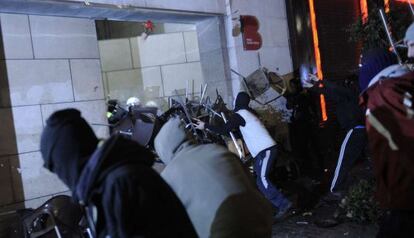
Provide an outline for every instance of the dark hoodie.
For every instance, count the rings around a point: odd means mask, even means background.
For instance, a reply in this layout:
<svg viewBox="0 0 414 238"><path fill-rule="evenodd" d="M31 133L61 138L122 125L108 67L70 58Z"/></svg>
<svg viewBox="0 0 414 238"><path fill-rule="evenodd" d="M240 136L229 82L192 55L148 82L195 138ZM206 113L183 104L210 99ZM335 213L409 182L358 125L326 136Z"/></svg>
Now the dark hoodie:
<svg viewBox="0 0 414 238"><path fill-rule="evenodd" d="M248 110L252 110L249 106L250 100L250 96L245 92L239 92L236 98L234 111L237 112L239 110L244 109Z"/></svg>
<svg viewBox="0 0 414 238"><path fill-rule="evenodd" d="M96 149L98 141L92 130L76 109L68 109L54 113L49 119L41 138L41 151L47 168L54 172L69 186L73 193L73 197L89 208L97 208L97 214L93 225L97 237L142 237L195 237L196 234L183 206L169 186L164 181L151 167L153 163L153 155L144 148L132 141L117 135L111 137L103 145Z"/></svg>
<svg viewBox="0 0 414 238"><path fill-rule="evenodd" d="M317 84L309 90L318 93L323 93L329 100L333 101L336 105L336 112L337 120L341 128L345 130L350 130L357 126L364 125L364 116L362 108L360 108L358 100L359 92L356 90L329 81L324 79L323 83L323 87L319 87L319 84Z"/></svg>
<svg viewBox="0 0 414 238"><path fill-rule="evenodd" d="M81 116L80 112L76 108L58 111L51 115L46 122L46 126L43 131L41 139L41 151L44 161L44 166L52 172L56 173L61 180L62 180L73 192L76 186L77 180L83 167L92 153L93 153L97 146L98 140L93 131L85 120Z"/></svg>
<svg viewBox="0 0 414 238"><path fill-rule="evenodd" d="M231 115L231 116L225 124L221 126L215 126L207 124L206 123L205 128L222 135L225 135L235 129L239 129L240 126L245 126L246 124L245 120L239 115L239 114L235 113ZM250 100L250 96L245 92L240 92L237 96L235 101L235 105L234 112L244 109L249 111L255 115L257 116L257 114L253 109L249 107Z"/></svg>

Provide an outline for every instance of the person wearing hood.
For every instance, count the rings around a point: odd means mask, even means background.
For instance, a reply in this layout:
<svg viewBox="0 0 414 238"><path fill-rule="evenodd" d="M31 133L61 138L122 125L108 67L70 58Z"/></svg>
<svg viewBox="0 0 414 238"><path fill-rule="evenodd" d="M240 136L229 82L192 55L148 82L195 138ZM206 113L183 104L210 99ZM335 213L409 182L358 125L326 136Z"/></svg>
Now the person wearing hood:
<svg viewBox="0 0 414 238"><path fill-rule="evenodd" d="M166 165L161 175L173 189L184 205L195 228L199 237L271 237L272 229L272 221L271 206L267 200L257 191L251 178L243 168L237 157L223 146L215 144L193 144L186 134L183 123L178 117L173 117L166 122L157 135L154 143L155 149L159 157Z"/></svg>
<svg viewBox="0 0 414 238"><path fill-rule="evenodd" d="M414 139L414 108L413 104L414 86L414 72L410 72L407 68L398 65L400 69L405 69L405 73L400 71L399 74L388 75L384 75L383 70L371 78L369 85L364 91L361 97L361 103L366 109L366 120L365 120L372 157L374 174L376 181L376 197L380 206L384 211L379 223L378 238L399 237L412 237L414 233L414 177L413 173L414 169L413 149ZM408 48L407 57L414 57L414 22L407 30L404 41Z"/></svg>
<svg viewBox="0 0 414 238"><path fill-rule="evenodd" d="M349 173L357 160L363 157L367 144L367 139L364 122L364 116L362 108L360 108L358 100L359 96L359 88L357 84L357 78L351 75L347 77L342 85L328 80L321 81L314 75L310 74L308 79L304 83L304 87L309 88L309 90L318 94L323 94L330 100L335 103L336 115L337 122L342 130L347 132L342 141L337 161L330 188L330 192L324 199L329 199L340 200L343 196L345 191L347 191L347 182Z"/></svg>
<svg viewBox="0 0 414 238"><path fill-rule="evenodd" d="M256 115L256 113L253 109L249 107L250 97L246 92L239 92L236 98L234 114L223 126L216 126L210 125L198 120L196 128L202 130L204 128L223 135L228 135L233 129L239 129L248 149L254 158L254 170L256 174L256 183L259 189L264 195L278 210L274 218L279 219L289 214L292 204L276 187L270 179L269 180L270 173L277 157L277 148L276 143Z"/></svg>
<svg viewBox="0 0 414 238"><path fill-rule="evenodd" d="M169 186L151 167L153 163L153 156L149 151L132 141L117 135L111 137L99 147L98 140L90 126L76 109L66 109L53 113L47 120L41 138L41 152L46 168L57 175L71 190L73 199L85 207L86 215L90 228L95 237L196 237L196 233L182 204Z"/></svg>

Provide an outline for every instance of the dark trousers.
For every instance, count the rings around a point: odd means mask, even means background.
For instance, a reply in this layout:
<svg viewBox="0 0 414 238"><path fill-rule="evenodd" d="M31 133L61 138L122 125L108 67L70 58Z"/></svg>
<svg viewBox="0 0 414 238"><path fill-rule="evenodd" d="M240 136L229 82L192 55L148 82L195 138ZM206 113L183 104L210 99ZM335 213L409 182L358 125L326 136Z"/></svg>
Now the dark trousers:
<svg viewBox="0 0 414 238"><path fill-rule="evenodd" d="M409 211L389 210L391 211L386 211L381 219L379 224L380 226L379 231L376 238L407 238L414 237L414 211Z"/></svg>
<svg viewBox="0 0 414 238"><path fill-rule="evenodd" d="M333 192L336 190L341 189L341 187L347 178L348 174L356 160L361 157L364 152L365 148L367 144L367 136L366 132L365 127L360 126L349 130L342 143L341 148L336 167L333 179L331 184L330 191Z"/></svg>
<svg viewBox="0 0 414 238"><path fill-rule="evenodd" d="M254 170L256 174L256 182L258 187L261 192L274 206L278 208L286 206L290 202L285 197L276 187L269 179L270 173L275 162L277 157L277 148L278 147L274 146L262 151L255 157L254 166Z"/></svg>

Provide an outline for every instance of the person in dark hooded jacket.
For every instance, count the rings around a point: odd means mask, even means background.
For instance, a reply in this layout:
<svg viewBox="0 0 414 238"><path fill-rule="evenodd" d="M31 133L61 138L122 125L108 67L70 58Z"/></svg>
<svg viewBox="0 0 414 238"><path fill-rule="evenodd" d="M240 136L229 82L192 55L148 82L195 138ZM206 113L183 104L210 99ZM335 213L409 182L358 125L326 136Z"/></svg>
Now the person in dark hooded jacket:
<svg viewBox="0 0 414 238"><path fill-rule="evenodd" d="M330 188L331 196L336 199L340 199L346 189L346 180L354 164L364 153L367 143L367 138L365 130L363 110L359 106L358 102L359 88L356 84L357 81L351 76L344 80L349 83L342 85L325 80L323 82L323 87L321 87L322 82L317 79L315 75L309 74L309 81L303 86L309 88L309 90L319 94L324 94L327 98L335 103L336 107L336 117L340 127L347 132L342 142L334 174Z"/></svg>
<svg viewBox="0 0 414 238"><path fill-rule="evenodd" d="M256 182L259 189L264 195L278 210L277 214L275 216L276 219L280 218L286 215L292 206L292 204L276 187L269 179L270 172L277 157L277 148L276 143L270 135L264 126L257 117L255 111L249 107L250 97L246 92L241 92L237 95L234 109L235 113L223 126L214 126L198 121L196 128L199 129L207 129L220 134L227 134L234 129L239 129L242 135L248 149L255 160L254 169L257 177Z"/></svg>
<svg viewBox="0 0 414 238"><path fill-rule="evenodd" d="M112 136L102 145L98 147L98 140L93 131L77 109L68 109L58 111L51 115L47 122L41 138L41 151L45 167L56 174L71 189L74 200L85 206L89 225L96 237L196 237L196 233L182 204L168 185L151 167L153 163L153 155L148 151L133 141L124 138L118 135Z"/></svg>

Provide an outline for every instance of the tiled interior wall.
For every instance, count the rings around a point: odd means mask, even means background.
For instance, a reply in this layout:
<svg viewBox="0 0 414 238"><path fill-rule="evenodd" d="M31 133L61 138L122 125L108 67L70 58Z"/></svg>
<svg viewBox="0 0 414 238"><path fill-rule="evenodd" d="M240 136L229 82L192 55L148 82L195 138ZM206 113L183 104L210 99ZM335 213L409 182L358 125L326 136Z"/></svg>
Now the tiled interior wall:
<svg viewBox="0 0 414 238"><path fill-rule="evenodd" d="M195 30L177 32L178 28L172 24L164 24L165 30L173 33L154 34L149 36L145 39L141 36L121 39L100 40L99 44L106 95L113 99L118 99L122 104L130 97L135 96L141 99L145 104L145 101L154 100L161 104L167 101L166 98L176 94L175 89L179 92L184 91L188 83L190 91L195 93L199 93L203 79L203 75L201 67L197 34Z"/></svg>
<svg viewBox="0 0 414 238"><path fill-rule="evenodd" d="M0 21L2 41L0 87L0 113L1 117L0 134L0 211L12 209L24 206L35 207L55 194L67 193L67 187L63 185L57 177L43 168L43 162L39 149L40 137L47 117L57 110L70 107L79 109L89 123L106 123L104 93L102 82L101 69L94 20L73 18L7 14L0 14ZM92 126L99 137L104 137L108 135L107 128L100 126Z"/></svg>

